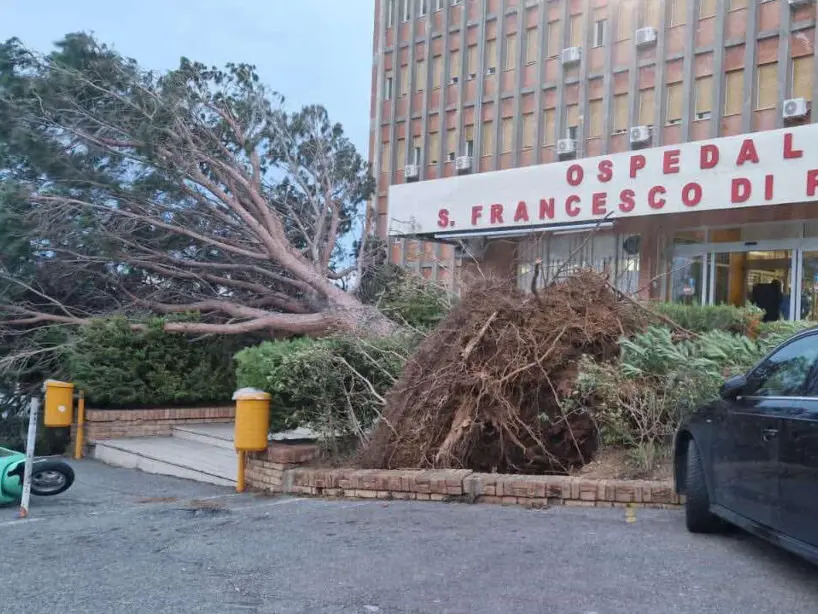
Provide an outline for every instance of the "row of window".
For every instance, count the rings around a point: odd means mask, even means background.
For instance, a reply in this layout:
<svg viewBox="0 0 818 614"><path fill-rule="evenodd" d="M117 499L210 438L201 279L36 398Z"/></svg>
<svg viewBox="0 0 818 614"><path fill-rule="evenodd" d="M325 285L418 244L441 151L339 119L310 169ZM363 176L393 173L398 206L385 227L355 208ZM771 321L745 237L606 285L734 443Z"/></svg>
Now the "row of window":
<svg viewBox="0 0 818 614"><path fill-rule="evenodd" d="M619 6L617 18L617 40L628 40L633 31L639 0L624 0ZM402 23L412 20L411 0L386 0L386 24L388 28L395 25L397 16ZM667 28L686 24L688 0L668 0L665 4ZM658 0L642 0L643 6L639 27L659 27L661 6L663 3ZM447 2L453 6L463 4L463 0L416 0L416 4L418 17L425 17L429 12L442 10ZM698 19L713 18L716 14L718 0L698 0ZM569 24L570 30L569 40L576 46L580 45L582 15L571 15ZM732 11L747 8L749 0L728 0L728 11ZM601 8L594 12L603 15L607 9ZM595 19L595 24L599 23L600 19ZM771 0L760 0L765 3Z"/></svg>
<svg viewBox="0 0 818 614"><path fill-rule="evenodd" d="M778 62L758 66L755 110L775 108L780 97L777 76ZM792 82L791 97L812 100L814 55L792 59ZM743 105L744 69L725 73L723 112L725 116L741 114ZM713 94L713 76L705 76L695 79L693 119L702 120L711 118ZM666 125L673 125L682 122L683 104L683 84L679 82L666 85ZM446 131L445 155L450 161L459 154L474 156L474 125L464 127L463 148L458 148L455 128ZM626 132L629 126L629 94L616 94L612 100L611 132L616 135ZM654 125L655 88L639 90L635 121L636 125ZM603 100L595 99L588 102L588 117L584 127L587 139L603 137ZM521 115L521 149L534 148L536 139L534 112ZM565 106L566 138L577 139L581 120L579 103ZM554 145L557 139L556 122L556 109L543 110L543 134L545 147ZM501 118L499 153L510 153L513 146L514 118ZM493 121L483 123L481 155L491 155L495 153ZM437 164L440 150L440 132L429 133L428 164ZM412 142L410 164L421 164L424 138L415 136ZM405 141L399 138L396 142L397 168L405 166ZM388 170L391 153L389 143L383 143L381 169Z"/></svg>

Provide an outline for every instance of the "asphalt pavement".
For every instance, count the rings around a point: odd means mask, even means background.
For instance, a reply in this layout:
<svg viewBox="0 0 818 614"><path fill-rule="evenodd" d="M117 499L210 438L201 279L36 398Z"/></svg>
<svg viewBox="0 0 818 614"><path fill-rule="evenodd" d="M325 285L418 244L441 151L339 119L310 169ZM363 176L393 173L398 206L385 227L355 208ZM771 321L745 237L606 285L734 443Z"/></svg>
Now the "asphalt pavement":
<svg viewBox="0 0 818 614"><path fill-rule="evenodd" d="M623 510L575 508L535 510L496 506L415 502L335 501L238 495L227 489L98 465L95 461L76 462L77 482L70 491L53 499L34 499L30 521L15 520L15 509L0 508L0 611L34 614L143 613L416 613L581 614L658 613L815 614L818 610L818 569L747 535L695 536L686 533L679 511L637 510L637 523L625 524Z"/></svg>

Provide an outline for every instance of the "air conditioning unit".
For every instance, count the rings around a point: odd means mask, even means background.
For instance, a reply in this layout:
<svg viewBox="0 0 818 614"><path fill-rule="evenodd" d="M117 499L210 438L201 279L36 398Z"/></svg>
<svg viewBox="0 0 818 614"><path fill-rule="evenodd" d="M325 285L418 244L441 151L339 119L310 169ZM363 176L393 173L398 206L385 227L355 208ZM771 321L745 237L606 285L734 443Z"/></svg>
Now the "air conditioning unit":
<svg viewBox="0 0 818 614"><path fill-rule="evenodd" d="M417 180L419 177L419 165L415 164L407 164L404 168L404 177L406 181L413 180Z"/></svg>
<svg viewBox="0 0 818 614"><path fill-rule="evenodd" d="M577 150L577 141L573 139L569 139L559 139L557 142L557 156L565 156L575 154Z"/></svg>
<svg viewBox="0 0 818 614"><path fill-rule="evenodd" d="M782 107L782 115L783 119L789 119L802 118L806 116L808 112L808 104L805 98L794 98L790 99L784 100Z"/></svg>
<svg viewBox="0 0 818 614"><path fill-rule="evenodd" d="M472 164L472 157L467 155L458 156L455 161L455 170L460 173L470 172Z"/></svg>
<svg viewBox="0 0 818 614"><path fill-rule="evenodd" d="M644 27L636 30L635 37L635 43L637 47L646 47L656 43L657 41L657 30L652 27Z"/></svg>
<svg viewBox="0 0 818 614"><path fill-rule="evenodd" d="M644 125L630 127L629 133L629 141L631 145L648 143L651 137L651 127Z"/></svg>
<svg viewBox="0 0 818 614"><path fill-rule="evenodd" d="M806 5L811 4L812 0L787 0L789 1L789 5L791 8L795 8Z"/></svg>
<svg viewBox="0 0 818 614"><path fill-rule="evenodd" d="M568 65L576 63L581 60L582 53L582 49L579 47L569 47L561 50L561 63L564 65Z"/></svg>

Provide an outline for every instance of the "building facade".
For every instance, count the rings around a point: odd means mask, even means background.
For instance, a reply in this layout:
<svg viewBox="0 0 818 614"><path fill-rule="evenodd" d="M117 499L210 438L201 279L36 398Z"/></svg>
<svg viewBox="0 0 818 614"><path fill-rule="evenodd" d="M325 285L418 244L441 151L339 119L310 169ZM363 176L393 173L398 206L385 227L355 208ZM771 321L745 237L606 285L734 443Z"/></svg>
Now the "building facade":
<svg viewBox="0 0 818 614"><path fill-rule="evenodd" d="M377 0L372 100L371 161L379 182L375 201L379 234L392 240L392 258L443 282L453 277L458 253L482 270L516 277L524 289L579 266L607 272L622 290L658 299L711 304L756 302L772 318L818 318L818 183L818 110L811 104L816 95L815 26L818 8L809 0ZM542 262L542 278L533 281L534 262Z"/></svg>

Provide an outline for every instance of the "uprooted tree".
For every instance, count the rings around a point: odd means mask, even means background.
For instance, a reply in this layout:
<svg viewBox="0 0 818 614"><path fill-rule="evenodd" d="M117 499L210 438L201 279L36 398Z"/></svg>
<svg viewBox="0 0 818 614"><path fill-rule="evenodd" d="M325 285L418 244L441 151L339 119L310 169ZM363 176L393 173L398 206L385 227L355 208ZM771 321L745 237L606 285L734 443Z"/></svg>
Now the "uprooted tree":
<svg viewBox="0 0 818 614"><path fill-rule="evenodd" d="M166 332L227 334L259 331L319 335L332 330L386 334L395 328L389 319L359 299L353 288L367 266L369 241L357 241L358 250L344 250L340 237L356 228L366 237L373 221L364 205L374 187L366 163L322 107L313 106L294 113L284 111L282 98L262 86L252 66L232 63L222 71L183 59L178 69L163 74L151 73L85 34L68 35L49 56L34 53L14 39L0 46L0 218L5 224L5 243L0 252L0 326L7 332L41 326L85 324L92 317L114 313L200 313L197 321L168 318Z"/></svg>

